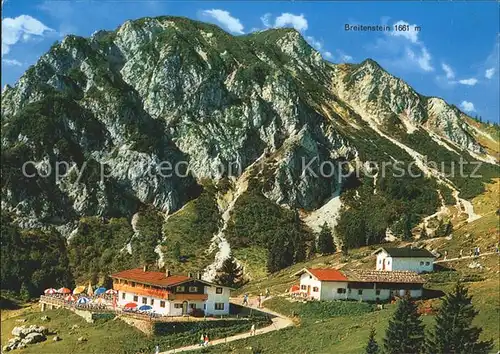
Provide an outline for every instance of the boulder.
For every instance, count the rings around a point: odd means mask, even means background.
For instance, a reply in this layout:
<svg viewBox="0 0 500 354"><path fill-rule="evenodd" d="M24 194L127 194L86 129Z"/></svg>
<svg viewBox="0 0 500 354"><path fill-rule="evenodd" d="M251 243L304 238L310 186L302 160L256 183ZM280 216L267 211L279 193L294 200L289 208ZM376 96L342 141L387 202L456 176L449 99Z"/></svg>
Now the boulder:
<svg viewBox="0 0 500 354"><path fill-rule="evenodd" d="M2 349L3 352L7 352L11 350L11 348L7 345L5 345Z"/></svg>
<svg viewBox="0 0 500 354"><path fill-rule="evenodd" d="M26 329L26 326L17 326L15 327L14 327L11 333L13 336L18 337L24 337L23 331Z"/></svg>
<svg viewBox="0 0 500 354"><path fill-rule="evenodd" d="M86 342L87 340L87 338L83 337L79 337L78 340L78 342Z"/></svg>
<svg viewBox="0 0 500 354"><path fill-rule="evenodd" d="M75 324L70 328L73 330L78 328L80 327L76 324Z"/></svg>
<svg viewBox="0 0 500 354"><path fill-rule="evenodd" d="M58 336L54 336L53 339L54 342L60 341L62 339Z"/></svg>
<svg viewBox="0 0 500 354"><path fill-rule="evenodd" d="M48 321L51 319L47 316L42 316L41 319L43 321Z"/></svg>
<svg viewBox="0 0 500 354"><path fill-rule="evenodd" d="M25 338L21 340L21 343L26 345L28 344L32 344L41 342L46 340L46 337L41 333L37 332L33 332L28 334L27 334Z"/></svg>
<svg viewBox="0 0 500 354"><path fill-rule="evenodd" d="M26 319L17 319L16 322L18 322L23 323L27 321Z"/></svg>

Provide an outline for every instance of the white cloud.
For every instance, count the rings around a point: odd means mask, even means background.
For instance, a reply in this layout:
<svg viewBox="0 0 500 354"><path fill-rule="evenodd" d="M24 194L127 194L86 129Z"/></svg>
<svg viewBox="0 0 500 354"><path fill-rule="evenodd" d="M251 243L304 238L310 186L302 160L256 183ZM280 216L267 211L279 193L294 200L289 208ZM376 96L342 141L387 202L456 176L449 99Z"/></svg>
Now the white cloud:
<svg viewBox="0 0 500 354"><path fill-rule="evenodd" d="M266 28L270 28L272 25L270 19L271 21L271 13L267 13L260 17L262 23Z"/></svg>
<svg viewBox="0 0 500 354"><path fill-rule="evenodd" d="M22 63L17 60L13 59L6 59L2 58L2 63L3 63L8 66L22 66Z"/></svg>
<svg viewBox="0 0 500 354"><path fill-rule="evenodd" d="M419 32L414 29L418 26L416 25L411 25L407 22L401 20L394 23L392 28L394 29L394 26L408 26L409 30L405 31L397 31L393 30L387 33L392 36L397 37L402 37L412 42L413 43L418 43L418 36Z"/></svg>
<svg viewBox="0 0 500 354"><path fill-rule="evenodd" d="M450 66L445 63L442 63L442 68L446 75L446 78L452 80L450 79L454 79L455 75L454 71L453 70Z"/></svg>
<svg viewBox="0 0 500 354"><path fill-rule="evenodd" d="M307 30L308 26L308 22L306 18L305 18L303 14L299 15L295 15L290 13L284 13L275 19L274 27L283 27L290 26L294 28L298 31L303 31Z"/></svg>
<svg viewBox="0 0 500 354"><path fill-rule="evenodd" d="M25 41L34 36L43 36L45 32L54 31L38 20L28 15L21 15L15 18L4 18L2 21L2 56L10 52L10 47L16 44L21 39Z"/></svg>
<svg viewBox="0 0 500 354"><path fill-rule="evenodd" d="M423 70L427 72L431 71L435 70L434 69L431 64L431 60L432 58L430 54L424 46L422 45L421 50L420 48L421 53L417 54L414 50L408 47L406 48L406 52L408 59L416 64Z"/></svg>
<svg viewBox="0 0 500 354"><path fill-rule="evenodd" d="M491 79L494 75L496 71L495 68L490 68L485 71L485 76L487 79Z"/></svg>
<svg viewBox="0 0 500 354"><path fill-rule="evenodd" d="M202 12L205 16L213 18L215 20L232 33L243 34L244 27L241 23L239 19L232 16L228 11L217 9L210 10L205 10Z"/></svg>
<svg viewBox="0 0 500 354"><path fill-rule="evenodd" d="M318 39L317 41L313 36L306 36L306 39L312 47L319 51L322 49L322 41L321 43Z"/></svg>
<svg viewBox="0 0 500 354"><path fill-rule="evenodd" d="M337 50L337 52L339 55L339 61L344 63L349 62L353 60L353 57L347 54L340 50Z"/></svg>
<svg viewBox="0 0 500 354"><path fill-rule="evenodd" d="M458 81L459 83L464 85L473 86L477 84L478 80L474 78L470 78L468 79L463 79Z"/></svg>
<svg viewBox="0 0 500 354"><path fill-rule="evenodd" d="M460 105L461 108L466 112L474 112L475 110L474 104L471 102L465 101L464 99Z"/></svg>
<svg viewBox="0 0 500 354"><path fill-rule="evenodd" d="M327 51L326 50L323 54L325 58L331 59L333 56L331 52Z"/></svg>

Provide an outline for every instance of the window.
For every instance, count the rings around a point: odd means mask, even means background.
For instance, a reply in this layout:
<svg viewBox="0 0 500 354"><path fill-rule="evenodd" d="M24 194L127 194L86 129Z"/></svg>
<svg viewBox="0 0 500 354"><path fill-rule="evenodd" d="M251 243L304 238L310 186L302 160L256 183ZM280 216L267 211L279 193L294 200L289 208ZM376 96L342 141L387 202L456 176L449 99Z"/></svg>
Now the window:
<svg viewBox="0 0 500 354"><path fill-rule="evenodd" d="M196 304L194 303L190 303L189 306L191 309L196 309Z"/></svg>
<svg viewBox="0 0 500 354"><path fill-rule="evenodd" d="M382 264L382 260L380 259L378 263L381 264Z"/></svg>
<svg viewBox="0 0 500 354"><path fill-rule="evenodd" d="M387 262L387 265L391 264L390 263L389 259Z"/></svg>
<svg viewBox="0 0 500 354"><path fill-rule="evenodd" d="M122 299L125 300L125 293L122 293Z"/></svg>
<svg viewBox="0 0 500 354"><path fill-rule="evenodd" d="M319 290L319 288L317 287L313 287L313 292L318 292Z"/></svg>
<svg viewBox="0 0 500 354"><path fill-rule="evenodd" d="M150 305L153 306L154 304L154 299L151 299L150 301Z"/></svg>
<svg viewBox="0 0 500 354"><path fill-rule="evenodd" d="M301 285L301 290L306 290L306 285Z"/></svg>
<svg viewBox="0 0 500 354"><path fill-rule="evenodd" d="M338 294L342 294L346 293L346 289L344 288L338 288L337 291Z"/></svg>
<svg viewBox="0 0 500 354"><path fill-rule="evenodd" d="M198 287L194 286L190 286L189 288L189 292L196 292L198 291Z"/></svg>
<svg viewBox="0 0 500 354"><path fill-rule="evenodd" d="M425 265L428 266L430 265L430 262L425 262Z"/></svg>
<svg viewBox="0 0 500 354"><path fill-rule="evenodd" d="M144 297L142 299L142 304L147 304L147 299L148 298Z"/></svg>
<svg viewBox="0 0 500 354"><path fill-rule="evenodd" d="M363 294L363 290L361 289L358 290L358 295L362 295Z"/></svg>
<svg viewBox="0 0 500 354"><path fill-rule="evenodd" d="M420 266L423 266L424 264L424 262L422 261L420 261Z"/></svg>
<svg viewBox="0 0 500 354"><path fill-rule="evenodd" d="M376 290L376 295L380 295L380 290Z"/></svg>
<svg viewBox="0 0 500 354"><path fill-rule="evenodd" d="M206 310L206 304L203 304L203 309Z"/></svg>
<svg viewBox="0 0 500 354"><path fill-rule="evenodd" d="M177 286L176 288L176 292L183 292L185 291L185 287L183 286Z"/></svg>
<svg viewBox="0 0 500 354"><path fill-rule="evenodd" d="M131 286L134 287L136 286L136 283L135 282L131 282Z"/></svg>
<svg viewBox="0 0 500 354"><path fill-rule="evenodd" d="M136 302L138 301L138 296L134 295L133 297L133 301Z"/></svg>
<svg viewBox="0 0 500 354"><path fill-rule="evenodd" d="M214 306L215 310L224 310L224 303L215 303Z"/></svg>
<svg viewBox="0 0 500 354"><path fill-rule="evenodd" d="M182 308L182 303L175 303L174 305L174 309L175 308L177 309Z"/></svg>
<svg viewBox="0 0 500 354"><path fill-rule="evenodd" d="M165 301L160 301L160 307L165 308Z"/></svg>
<svg viewBox="0 0 500 354"><path fill-rule="evenodd" d="M309 279L312 279L312 276L310 274Z"/></svg>
<svg viewBox="0 0 500 354"><path fill-rule="evenodd" d="M216 287L216 294L222 294L223 292L223 288L221 287Z"/></svg>

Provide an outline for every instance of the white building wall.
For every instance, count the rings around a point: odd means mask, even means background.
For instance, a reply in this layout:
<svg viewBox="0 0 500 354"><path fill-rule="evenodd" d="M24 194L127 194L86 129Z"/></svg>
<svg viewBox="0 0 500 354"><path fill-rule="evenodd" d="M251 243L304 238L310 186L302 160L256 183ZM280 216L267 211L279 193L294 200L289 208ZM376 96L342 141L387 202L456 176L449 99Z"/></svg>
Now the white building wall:
<svg viewBox="0 0 500 354"><path fill-rule="evenodd" d="M222 294L217 294L216 291L217 286L205 286L205 292L208 296L207 300L203 303L206 305L204 309L203 305L201 308L205 310L205 314L216 315L222 315L229 314L229 305L230 289L226 287L222 287ZM224 310L215 310L215 303L224 303Z"/></svg>
<svg viewBox="0 0 500 354"><path fill-rule="evenodd" d="M413 271L418 273L427 272L433 272L433 265L434 259L429 257L430 258L393 258L393 265L392 270L407 271Z"/></svg>
<svg viewBox="0 0 500 354"><path fill-rule="evenodd" d="M386 252L382 251L377 255L376 266L376 270L380 270L391 271L393 270L393 262L392 257L389 256Z"/></svg>
<svg viewBox="0 0 500 354"><path fill-rule="evenodd" d="M120 290L118 293L118 297L117 306L122 308L125 304L133 302L137 304L137 308L143 305L143 297L147 298L147 305L152 306L154 312L165 315L170 315L170 306L168 300L147 296L137 295L138 298L137 301L134 301L134 296L137 294L132 293L124 292ZM165 301L165 307L160 307L160 301ZM151 299L153 299L153 305L151 305ZM125 299L123 299L123 294L125 294Z"/></svg>
<svg viewBox="0 0 500 354"><path fill-rule="evenodd" d="M321 282L321 295L320 300L343 300L347 299L348 295L347 282ZM345 293L338 293L338 289L344 289Z"/></svg>
<svg viewBox="0 0 500 354"><path fill-rule="evenodd" d="M321 298L322 286L323 284L315 277L306 272L301 275L300 279L301 293L308 294L308 296L318 300L322 299ZM319 290L317 291L313 291L315 287Z"/></svg>

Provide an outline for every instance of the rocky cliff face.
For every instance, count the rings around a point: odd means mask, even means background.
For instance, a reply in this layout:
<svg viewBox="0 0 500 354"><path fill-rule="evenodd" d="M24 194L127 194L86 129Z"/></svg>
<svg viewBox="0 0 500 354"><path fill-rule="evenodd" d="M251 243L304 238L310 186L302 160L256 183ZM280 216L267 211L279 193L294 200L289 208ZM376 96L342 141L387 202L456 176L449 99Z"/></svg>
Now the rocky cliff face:
<svg viewBox="0 0 500 354"><path fill-rule="evenodd" d="M457 148L483 154L482 148L470 133L463 113L439 99L421 96L403 81L392 76L371 60L355 65L335 65L327 62L294 30L280 28L234 38L215 26L180 18L162 17L129 21L113 32L99 31L89 38L69 36L57 44L23 75L15 86L6 88L2 95L2 209L12 211L24 226L46 224L67 225L84 215L132 216L140 205L150 205L166 213L171 213L199 194L199 181L227 176L231 166L236 176L261 157L264 165L256 178L258 186L269 199L286 207L313 210L321 207L341 186L336 179L314 177L303 172L303 162L314 159L316 168L324 162L353 161L359 154L360 144L371 136L377 136L377 128L399 140L401 131L392 128L402 126L406 135L418 130L437 134ZM34 161L26 170L31 173L54 171L58 161L68 162L61 170L65 177L57 181L54 177L24 177L20 170L26 161ZM179 173L165 178L162 174L180 165ZM353 138L361 129L367 138L363 140Z"/></svg>

